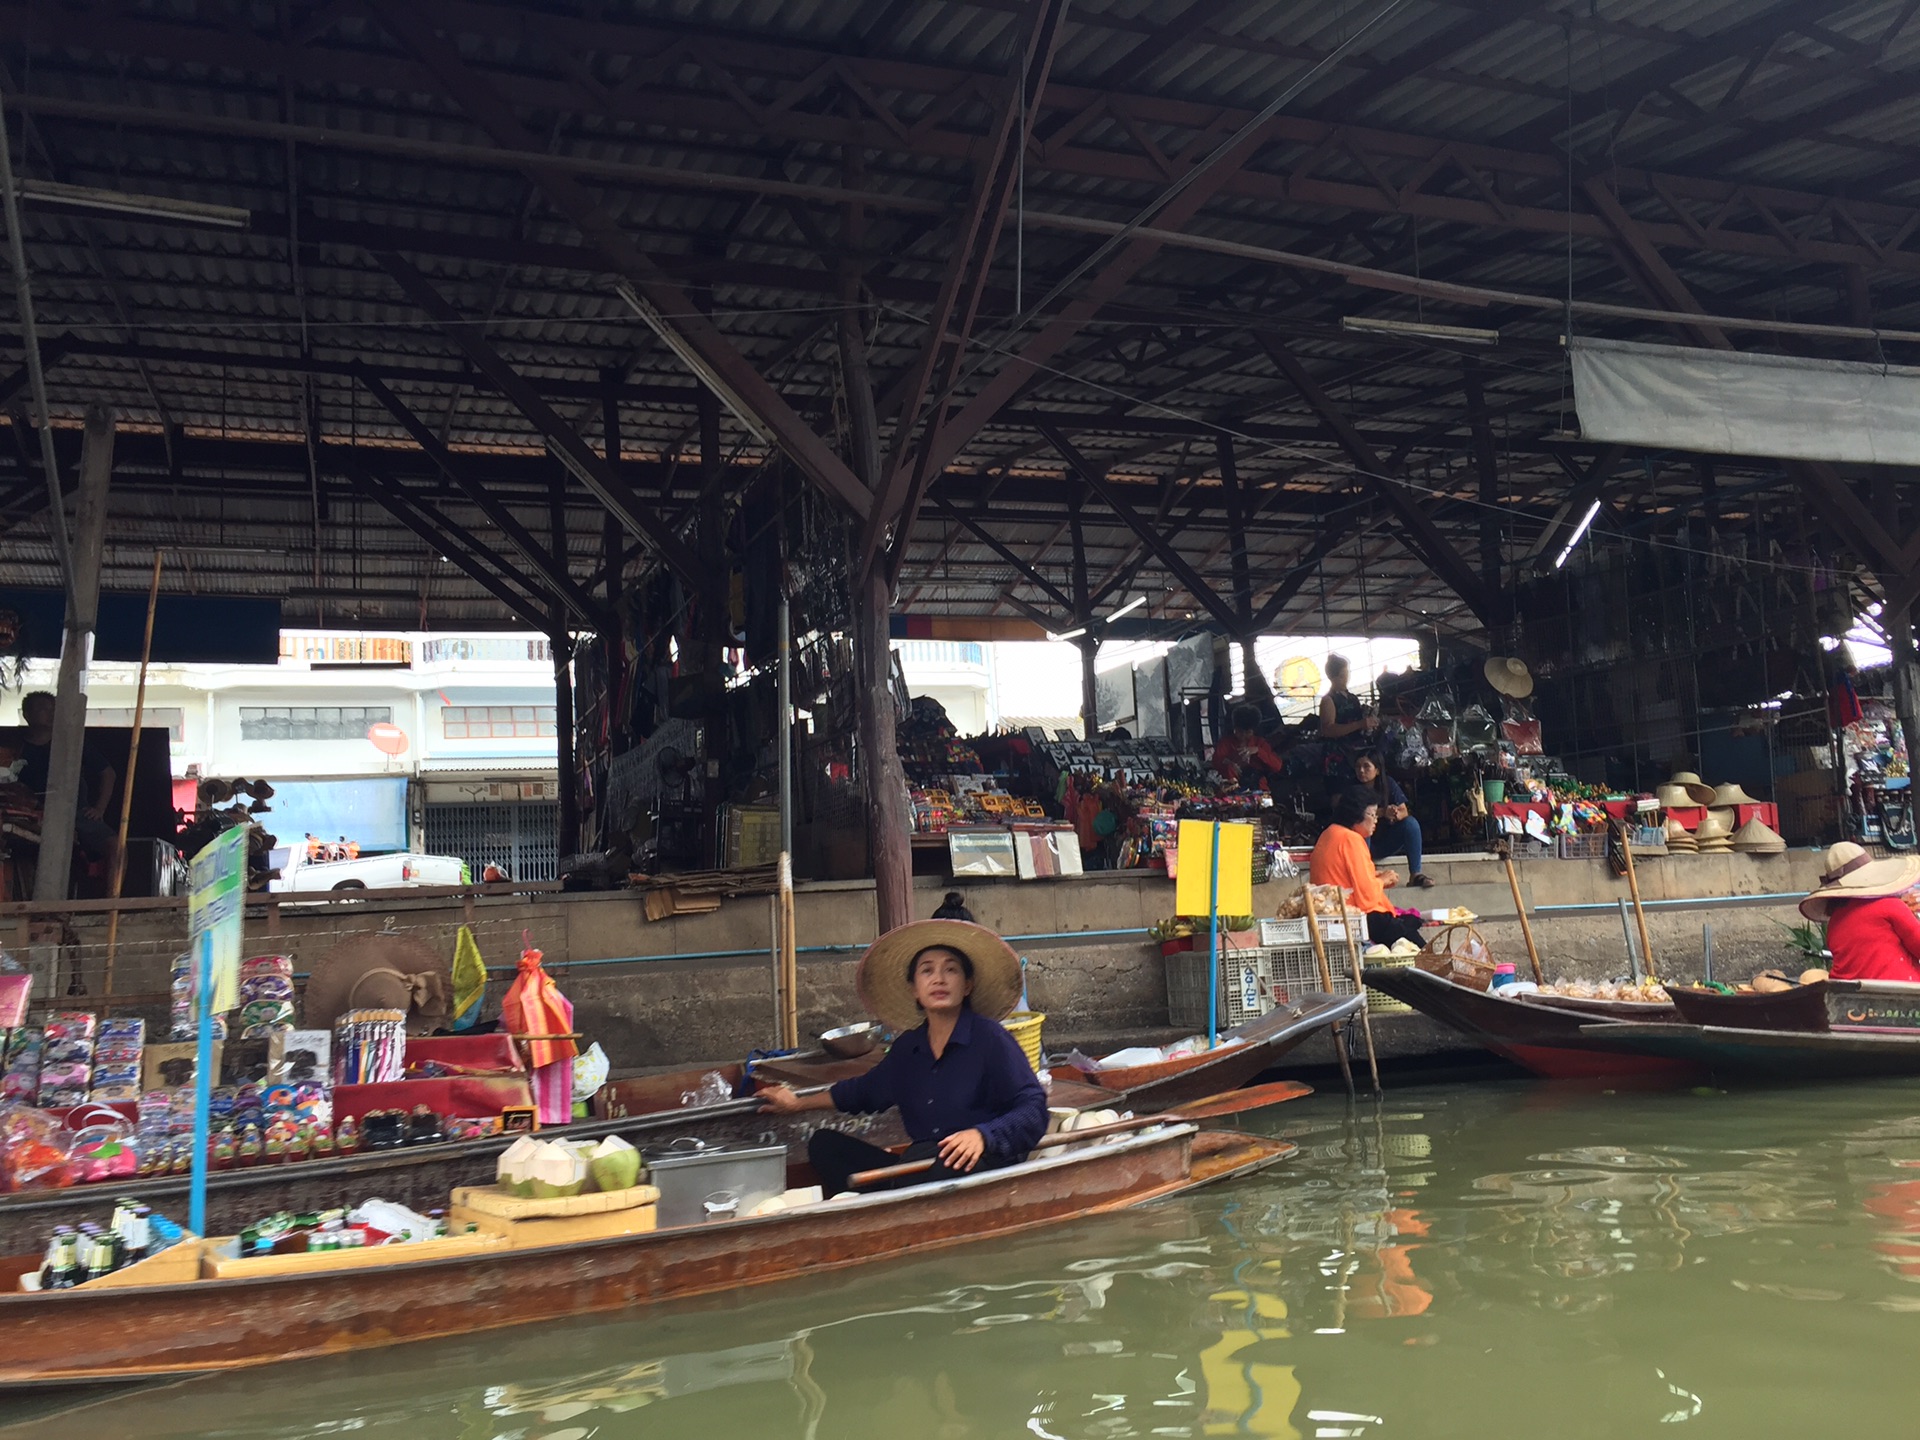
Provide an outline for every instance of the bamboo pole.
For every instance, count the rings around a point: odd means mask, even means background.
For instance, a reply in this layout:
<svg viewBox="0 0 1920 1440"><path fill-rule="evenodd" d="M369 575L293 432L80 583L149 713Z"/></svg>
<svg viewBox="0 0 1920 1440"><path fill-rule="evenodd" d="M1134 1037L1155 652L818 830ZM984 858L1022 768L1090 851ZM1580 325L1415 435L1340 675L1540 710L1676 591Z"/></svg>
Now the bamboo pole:
<svg viewBox="0 0 1920 1440"><path fill-rule="evenodd" d="M1312 884L1310 879L1303 890L1310 943L1314 952L1323 989L1329 994L1333 993L1331 970L1320 933ZM1354 1083L1343 1031L1336 1025L1330 1031L1343 1080L1350 1097L1354 1092Z"/></svg>
<svg viewBox="0 0 1920 1440"><path fill-rule="evenodd" d="M779 863L777 896L779 908L778 942L780 953L779 969L783 999L780 1040L783 1047L796 1050L799 1045L797 979L797 958L791 856L783 851Z"/></svg>
<svg viewBox="0 0 1920 1440"><path fill-rule="evenodd" d="M1510 847L1503 847L1502 857L1536 985L1545 985L1541 963L1512 858Z"/></svg>
<svg viewBox="0 0 1920 1440"><path fill-rule="evenodd" d="M143 727L144 707L163 558L163 551L155 550L127 764L123 781L118 833L109 890L109 900L118 901L122 895L139 745ZM109 915L104 987L105 996L112 996L120 914L117 905Z"/></svg>
<svg viewBox="0 0 1920 1440"><path fill-rule="evenodd" d="M1657 978L1656 969L1633 857L1632 835L1634 827L1631 820L1622 821L1622 847L1627 877L1645 969L1645 981L1652 982Z"/></svg>
<svg viewBox="0 0 1920 1440"><path fill-rule="evenodd" d="M1372 1085L1375 1095L1383 1093L1381 1084L1374 1038L1372 1033L1369 1009L1365 1001L1365 991L1360 953L1356 933L1356 917L1347 904L1343 893L1342 914L1351 971L1356 993L1362 997L1360 1016Z"/></svg>

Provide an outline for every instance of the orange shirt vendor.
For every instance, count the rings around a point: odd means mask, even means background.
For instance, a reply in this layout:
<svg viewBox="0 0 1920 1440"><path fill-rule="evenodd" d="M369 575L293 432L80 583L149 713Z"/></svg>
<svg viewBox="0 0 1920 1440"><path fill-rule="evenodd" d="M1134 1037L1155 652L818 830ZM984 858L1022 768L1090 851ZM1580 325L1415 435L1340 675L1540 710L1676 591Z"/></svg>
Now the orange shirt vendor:
<svg viewBox="0 0 1920 1440"><path fill-rule="evenodd" d="M1310 858L1309 875L1312 884L1338 886L1352 893L1352 906L1366 916L1368 943L1390 946L1402 938L1418 941L1419 919L1398 916L1385 891L1397 882L1395 873L1377 867L1367 843L1378 823L1377 796L1368 789L1353 786L1336 797L1331 823L1317 841Z"/></svg>

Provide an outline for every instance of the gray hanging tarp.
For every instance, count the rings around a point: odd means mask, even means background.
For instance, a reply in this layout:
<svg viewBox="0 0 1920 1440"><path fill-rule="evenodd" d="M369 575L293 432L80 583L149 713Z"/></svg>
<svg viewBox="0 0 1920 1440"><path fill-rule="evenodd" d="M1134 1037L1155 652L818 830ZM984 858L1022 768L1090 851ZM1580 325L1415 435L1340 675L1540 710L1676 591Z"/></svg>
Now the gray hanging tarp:
<svg viewBox="0 0 1920 1440"><path fill-rule="evenodd" d="M1920 465L1920 368L1577 338L1571 344L1575 397L1582 435L1586 440L1645 448L1841 463Z"/></svg>

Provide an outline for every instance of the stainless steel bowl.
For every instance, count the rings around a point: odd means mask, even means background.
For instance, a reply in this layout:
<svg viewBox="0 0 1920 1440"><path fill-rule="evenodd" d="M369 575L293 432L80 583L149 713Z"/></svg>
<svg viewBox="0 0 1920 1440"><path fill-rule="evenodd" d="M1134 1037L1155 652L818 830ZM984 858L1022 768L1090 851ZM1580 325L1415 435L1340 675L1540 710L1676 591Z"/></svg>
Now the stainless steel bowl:
<svg viewBox="0 0 1920 1440"><path fill-rule="evenodd" d="M820 1046L831 1056L838 1059L853 1059L868 1053L876 1043L880 1028L875 1022L861 1022L825 1031L819 1038Z"/></svg>

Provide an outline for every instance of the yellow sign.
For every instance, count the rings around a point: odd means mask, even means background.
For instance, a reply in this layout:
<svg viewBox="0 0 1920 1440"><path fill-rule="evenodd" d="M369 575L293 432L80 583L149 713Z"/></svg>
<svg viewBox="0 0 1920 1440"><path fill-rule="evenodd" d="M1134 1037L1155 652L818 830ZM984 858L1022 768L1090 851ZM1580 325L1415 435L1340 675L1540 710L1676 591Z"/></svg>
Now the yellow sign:
<svg viewBox="0 0 1920 1440"><path fill-rule="evenodd" d="M1292 698L1311 698L1317 694L1323 677L1319 665L1309 657L1295 656L1284 660L1276 670L1276 690L1280 696Z"/></svg>
<svg viewBox="0 0 1920 1440"><path fill-rule="evenodd" d="M1182 916L1204 916L1211 912L1213 833L1216 822L1183 820L1179 822L1176 914ZM1253 913L1251 873L1254 827L1251 823L1219 823L1219 878L1216 914L1245 915Z"/></svg>

